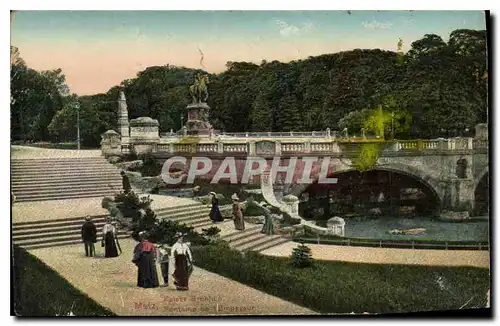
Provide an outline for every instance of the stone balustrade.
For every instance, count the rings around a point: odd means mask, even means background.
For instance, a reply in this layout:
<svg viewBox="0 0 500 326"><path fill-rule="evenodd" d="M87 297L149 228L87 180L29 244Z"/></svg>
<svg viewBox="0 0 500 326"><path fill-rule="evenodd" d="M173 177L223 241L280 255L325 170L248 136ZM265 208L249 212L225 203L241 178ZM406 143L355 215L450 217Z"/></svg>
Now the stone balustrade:
<svg viewBox="0 0 500 326"><path fill-rule="evenodd" d="M152 151L157 152L180 153L217 153L221 154L240 153L246 153L249 155L261 155L265 154L276 155L298 153L319 153L330 154L342 152L338 148L341 143L333 141L325 142L298 139L294 140L290 139L285 141L273 140L257 141L269 143L264 152L256 148L256 142L248 139L216 139L206 138L197 143L185 144L177 142L171 139L162 139ZM427 151L431 152L436 151L458 151L488 148L488 140L479 140L471 138L453 138L451 139L417 140L410 140L390 141L386 142L385 152L416 152ZM361 144L367 141L360 141Z"/></svg>

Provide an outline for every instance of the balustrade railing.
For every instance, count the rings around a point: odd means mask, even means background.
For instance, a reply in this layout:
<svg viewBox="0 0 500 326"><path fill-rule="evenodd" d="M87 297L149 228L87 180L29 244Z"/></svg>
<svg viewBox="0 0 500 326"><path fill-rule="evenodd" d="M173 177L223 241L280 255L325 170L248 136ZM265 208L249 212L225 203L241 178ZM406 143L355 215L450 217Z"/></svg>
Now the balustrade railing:
<svg viewBox="0 0 500 326"><path fill-rule="evenodd" d="M445 151L481 149L488 148L488 140L481 140L469 138L453 138L449 139L415 140L406 140L394 141L394 145L385 150L396 152L399 151ZM228 153L247 153L252 146L250 142L240 138L242 142L234 143L226 142L222 139L215 141L204 143L191 144L173 143L161 143L157 144L153 151L164 152L196 152L217 153L221 152ZM336 145L331 142L319 142L295 141L291 140L280 142L280 153L298 153L321 152L326 153L333 152ZM130 151L133 145L122 145L122 152ZM264 134L262 133L252 133L255 134Z"/></svg>
<svg viewBox="0 0 500 326"><path fill-rule="evenodd" d="M335 138L337 132L333 131L332 132L324 131L300 132L296 132L290 131L292 132L256 132L234 133L227 133L217 134L221 137L236 138L279 138L292 138L297 137L297 138L301 137L308 138L324 138L328 137Z"/></svg>
<svg viewBox="0 0 500 326"><path fill-rule="evenodd" d="M218 149L218 145L216 144L197 144L196 148L197 150L197 152L210 152L217 153Z"/></svg>
<svg viewBox="0 0 500 326"><path fill-rule="evenodd" d="M282 153L291 152L301 152L305 151L305 144L303 143L282 143L281 146L281 151Z"/></svg>
<svg viewBox="0 0 500 326"><path fill-rule="evenodd" d="M224 152L233 153L243 153L247 152L247 144L224 144L223 150Z"/></svg>
<svg viewBox="0 0 500 326"><path fill-rule="evenodd" d="M331 143L311 143L311 152L331 152L333 144Z"/></svg>

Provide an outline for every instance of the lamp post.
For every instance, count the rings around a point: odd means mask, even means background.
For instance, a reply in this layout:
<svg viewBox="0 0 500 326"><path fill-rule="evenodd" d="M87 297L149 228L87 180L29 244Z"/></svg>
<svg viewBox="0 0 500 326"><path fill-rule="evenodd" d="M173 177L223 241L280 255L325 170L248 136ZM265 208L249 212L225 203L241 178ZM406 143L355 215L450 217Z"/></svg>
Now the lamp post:
<svg viewBox="0 0 500 326"><path fill-rule="evenodd" d="M394 117L395 115L393 111L391 114L391 127L392 139L396 138L395 137L394 132Z"/></svg>
<svg viewBox="0 0 500 326"><path fill-rule="evenodd" d="M183 115L181 115L181 130L184 125L183 121L184 119Z"/></svg>
<svg viewBox="0 0 500 326"><path fill-rule="evenodd" d="M80 150L80 125L79 110L80 106L79 102L76 102L75 107L77 110L77 149Z"/></svg>

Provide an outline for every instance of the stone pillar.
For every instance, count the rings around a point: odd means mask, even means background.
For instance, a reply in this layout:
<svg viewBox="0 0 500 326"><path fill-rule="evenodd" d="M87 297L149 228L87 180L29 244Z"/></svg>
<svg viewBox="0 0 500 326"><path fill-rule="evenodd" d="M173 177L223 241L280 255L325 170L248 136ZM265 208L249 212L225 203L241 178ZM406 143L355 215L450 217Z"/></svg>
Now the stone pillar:
<svg viewBox="0 0 500 326"><path fill-rule="evenodd" d="M120 91L120 96L118 100L118 129L121 136L121 145L128 145L130 142L130 126L128 116L128 110L125 95L123 91Z"/></svg>
<svg viewBox="0 0 500 326"><path fill-rule="evenodd" d="M469 211L473 210L474 206L474 183L472 179L455 179L450 184L450 193L451 197L450 208L455 211Z"/></svg>
<svg viewBox="0 0 500 326"><path fill-rule="evenodd" d="M256 155L255 142L256 141L251 141L248 143L249 149L248 151L249 155L250 156L254 156Z"/></svg>
<svg viewBox="0 0 500 326"><path fill-rule="evenodd" d="M276 144L275 151L275 156L281 156L281 142L277 141L274 143Z"/></svg>
<svg viewBox="0 0 500 326"><path fill-rule="evenodd" d="M102 155L106 157L115 156L120 156L121 154L121 145L120 134L113 130L109 130L107 131L101 135L102 140L101 141L101 147Z"/></svg>
<svg viewBox="0 0 500 326"><path fill-rule="evenodd" d="M327 138L330 138L331 136L331 132L330 128L327 128L326 131Z"/></svg>
<svg viewBox="0 0 500 326"><path fill-rule="evenodd" d="M310 153L311 151L311 143L310 141L306 141L304 144L304 152L306 153Z"/></svg>
<svg viewBox="0 0 500 326"><path fill-rule="evenodd" d="M130 140L133 146L134 153L139 154L143 154L152 152L156 144L160 141L159 132L159 124L157 120L146 117L139 117L141 118L134 119L130 121Z"/></svg>
<svg viewBox="0 0 500 326"><path fill-rule="evenodd" d="M282 199L283 204L286 206L288 211L293 215L298 215L299 209L299 198L295 196L290 194L285 196Z"/></svg>
<svg viewBox="0 0 500 326"><path fill-rule="evenodd" d="M217 142L217 153L222 154L224 151L224 144L221 142Z"/></svg>

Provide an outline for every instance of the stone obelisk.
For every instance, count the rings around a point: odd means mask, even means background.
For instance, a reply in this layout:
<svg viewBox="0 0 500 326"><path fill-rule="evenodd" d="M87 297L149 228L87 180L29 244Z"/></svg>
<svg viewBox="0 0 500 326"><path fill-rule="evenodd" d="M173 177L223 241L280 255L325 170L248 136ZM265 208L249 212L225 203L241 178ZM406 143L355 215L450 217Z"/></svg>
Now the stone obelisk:
<svg viewBox="0 0 500 326"><path fill-rule="evenodd" d="M129 125L128 112L125 95L123 91L120 91L120 96L118 100L118 126L119 132L121 136L121 145L130 145L130 129Z"/></svg>

